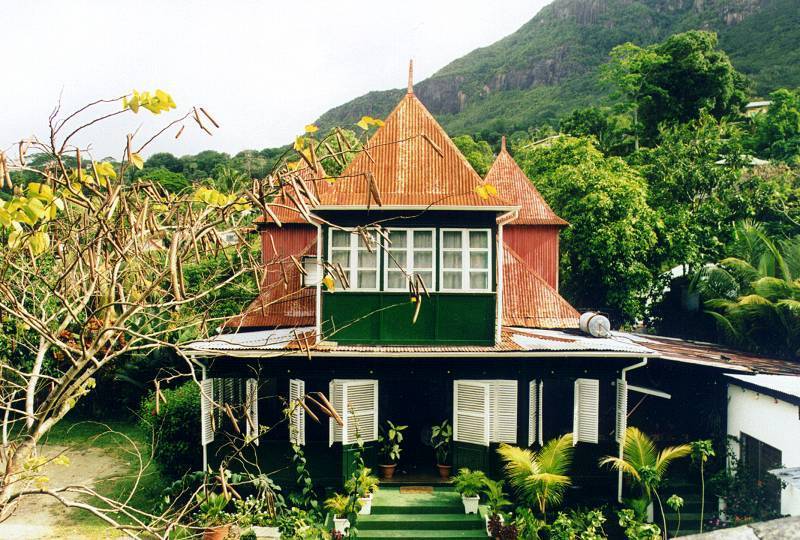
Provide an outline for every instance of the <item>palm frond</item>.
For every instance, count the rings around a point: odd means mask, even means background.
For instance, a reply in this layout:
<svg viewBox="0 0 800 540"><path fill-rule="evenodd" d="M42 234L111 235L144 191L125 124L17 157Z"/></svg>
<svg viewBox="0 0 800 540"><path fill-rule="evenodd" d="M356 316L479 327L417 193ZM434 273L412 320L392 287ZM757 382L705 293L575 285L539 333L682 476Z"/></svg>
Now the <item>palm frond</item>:
<svg viewBox="0 0 800 540"><path fill-rule="evenodd" d="M615 470L621 471L637 480L640 480L639 472L629 463L623 459L611 456L607 456L599 461L599 466L604 466L608 465Z"/></svg>
<svg viewBox="0 0 800 540"><path fill-rule="evenodd" d="M563 435L563 436L557 439L552 439L545 444L543 448L539 451L537 460L540 466L542 473L549 473L557 475L563 475L571 468L574 451L574 447L572 443L572 433Z"/></svg>
<svg viewBox="0 0 800 540"><path fill-rule="evenodd" d="M656 448L652 440L644 433L637 428L629 426L626 430L626 435L623 450L623 455L625 460L638 470L641 470L643 467L655 465L657 454Z"/></svg>
<svg viewBox="0 0 800 540"><path fill-rule="evenodd" d="M755 293L773 302L783 298L790 298L796 291L792 283L778 278L768 276L764 276L752 283L752 286Z"/></svg>
<svg viewBox="0 0 800 540"><path fill-rule="evenodd" d="M685 457L691 453L691 446L687 444L675 446L665 448L660 451L656 460L655 467L660 477L663 476L671 462L680 458Z"/></svg>

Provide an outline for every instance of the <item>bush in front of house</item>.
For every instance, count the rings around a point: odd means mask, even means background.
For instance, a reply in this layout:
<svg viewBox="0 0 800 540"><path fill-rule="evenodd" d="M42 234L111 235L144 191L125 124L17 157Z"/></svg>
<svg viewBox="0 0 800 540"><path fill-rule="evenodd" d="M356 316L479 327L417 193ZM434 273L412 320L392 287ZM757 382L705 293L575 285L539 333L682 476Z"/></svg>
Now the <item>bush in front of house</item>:
<svg viewBox="0 0 800 540"><path fill-rule="evenodd" d="M154 392L143 400L140 410L140 424L153 435L154 446L154 459L163 473L172 478L178 478L188 472L202 469L202 454L200 446L200 393L197 384L191 381L172 389L163 389L160 394L165 398L161 401L156 414L156 397Z"/></svg>

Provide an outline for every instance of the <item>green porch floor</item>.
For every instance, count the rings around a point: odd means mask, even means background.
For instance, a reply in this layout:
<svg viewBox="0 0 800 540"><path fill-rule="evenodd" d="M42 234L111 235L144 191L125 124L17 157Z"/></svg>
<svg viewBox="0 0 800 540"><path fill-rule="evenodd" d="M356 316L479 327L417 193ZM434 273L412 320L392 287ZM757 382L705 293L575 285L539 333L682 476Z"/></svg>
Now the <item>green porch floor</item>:
<svg viewBox="0 0 800 540"><path fill-rule="evenodd" d="M401 493L399 488L390 488L384 487L376 494L372 504L372 515L359 516L358 522L359 538L403 538L426 539L487 538L483 519L478 515L466 515L459 494L449 487L434 487L432 493Z"/></svg>

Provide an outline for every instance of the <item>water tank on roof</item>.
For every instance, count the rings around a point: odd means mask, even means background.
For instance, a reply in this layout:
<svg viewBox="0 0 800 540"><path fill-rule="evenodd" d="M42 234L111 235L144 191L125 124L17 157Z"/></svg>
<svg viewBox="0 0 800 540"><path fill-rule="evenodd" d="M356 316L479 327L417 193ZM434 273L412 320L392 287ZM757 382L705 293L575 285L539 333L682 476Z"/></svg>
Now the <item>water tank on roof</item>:
<svg viewBox="0 0 800 540"><path fill-rule="evenodd" d="M602 338L609 337L611 332L611 326L608 318L595 312L585 312L580 317L579 322L579 326L582 331L594 337L598 337Z"/></svg>

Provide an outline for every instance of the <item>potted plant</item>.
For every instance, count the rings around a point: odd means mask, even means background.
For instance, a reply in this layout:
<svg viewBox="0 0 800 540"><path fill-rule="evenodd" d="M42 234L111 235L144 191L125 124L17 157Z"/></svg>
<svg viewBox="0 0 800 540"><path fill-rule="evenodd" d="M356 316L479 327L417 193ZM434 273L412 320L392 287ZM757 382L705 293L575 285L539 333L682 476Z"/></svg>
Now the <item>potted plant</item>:
<svg viewBox="0 0 800 540"><path fill-rule="evenodd" d="M350 493L355 493L361 505L361 507L358 513L364 515L369 515L371 512L371 506L373 495L378 489L379 479L371 474L371 468L364 467L356 474L345 483L345 489Z"/></svg>
<svg viewBox="0 0 800 540"><path fill-rule="evenodd" d="M251 531L256 539L265 539L278 540L280 537L279 527L277 525L277 518L274 505L267 499L262 497L255 497L251 495L246 498L234 500L234 504L236 511L236 519L239 526L242 531Z"/></svg>
<svg viewBox="0 0 800 540"><path fill-rule="evenodd" d="M487 534L493 537L497 537L497 531L492 532L491 528L498 529L506 522L502 513L503 508L507 507L512 503L505 496L503 489L504 485L504 481L496 481L486 478L484 481L484 486L482 491L486 497L487 512L485 516ZM490 522L494 523L495 527L490 527Z"/></svg>
<svg viewBox="0 0 800 540"><path fill-rule="evenodd" d="M403 431L409 426L402 426L394 425L391 421L387 421L387 428L381 428L381 434L378 441L381 445L381 453L385 463L379 465L383 479L390 479L393 477L401 451L401 444L403 440Z"/></svg>
<svg viewBox="0 0 800 540"><path fill-rule="evenodd" d="M335 494L325 501L325 507L333 514L334 530L345 535L350 526L350 522L347 515L355 511L354 504L348 496L339 494Z"/></svg>
<svg viewBox="0 0 800 540"><path fill-rule="evenodd" d="M431 431L431 436L430 441L436 453L436 461L439 474L442 479L448 479L451 471L451 466L447 464L452 440L453 430L446 418L441 424L432 426Z"/></svg>
<svg viewBox="0 0 800 540"><path fill-rule="evenodd" d="M226 495L209 492L205 494L197 492L196 499L199 504L198 511L196 515L197 520L200 526L204 527L203 540L222 540L228 536L233 519L225 510L230 500L230 495Z"/></svg>
<svg viewBox="0 0 800 540"><path fill-rule="evenodd" d="M480 499L480 494L485 484L487 477L482 471L472 471L468 468L461 468L458 473L453 479L455 489L461 494L465 512L464 514L477 513Z"/></svg>

